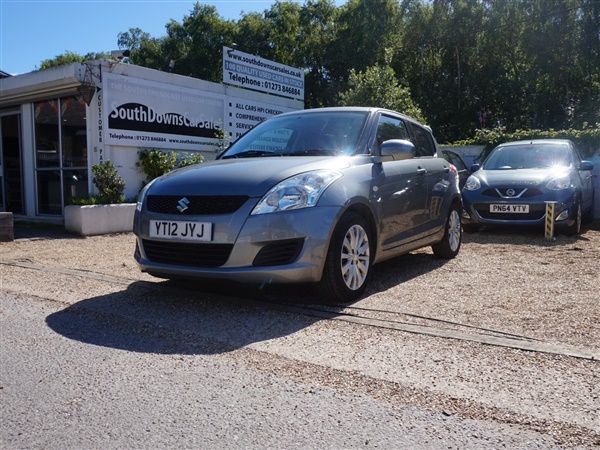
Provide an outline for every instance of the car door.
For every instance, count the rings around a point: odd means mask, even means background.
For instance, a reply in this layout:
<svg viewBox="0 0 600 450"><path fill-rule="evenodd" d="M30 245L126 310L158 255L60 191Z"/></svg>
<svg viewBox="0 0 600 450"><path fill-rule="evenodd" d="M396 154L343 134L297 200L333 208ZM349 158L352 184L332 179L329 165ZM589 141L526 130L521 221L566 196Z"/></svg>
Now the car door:
<svg viewBox="0 0 600 450"><path fill-rule="evenodd" d="M442 152L445 159L449 162L453 164L457 170L458 174L459 182L459 187L461 190L464 186L468 177L470 176L470 172L465 163L460 156L456 153L452 151L447 150L443 150Z"/></svg>
<svg viewBox="0 0 600 450"><path fill-rule="evenodd" d="M392 158L385 158L381 161L375 186L377 190L382 249L389 250L412 238L422 223L427 204L427 184L417 160L413 159L396 160ZM374 146L378 147L387 140L396 139L411 140L406 119L388 114L381 114L378 119L377 125L375 129Z"/></svg>
<svg viewBox="0 0 600 450"><path fill-rule="evenodd" d="M409 126L412 141L415 145L417 168L422 178L422 185L426 190L425 207L423 213L419 218L419 222L422 227L421 232L426 233L433 228L436 228L445 222L446 217L443 213L443 202L446 197L447 199L449 163L443 158L436 158L437 148L434 138L428 129L410 121Z"/></svg>
<svg viewBox="0 0 600 450"><path fill-rule="evenodd" d="M573 154L575 161L575 167L578 173L579 177L581 181L582 193L582 207L584 211L585 211L592 207L594 187L593 186L593 174L591 170L581 170L581 165L583 160L580 153L578 149L573 144Z"/></svg>

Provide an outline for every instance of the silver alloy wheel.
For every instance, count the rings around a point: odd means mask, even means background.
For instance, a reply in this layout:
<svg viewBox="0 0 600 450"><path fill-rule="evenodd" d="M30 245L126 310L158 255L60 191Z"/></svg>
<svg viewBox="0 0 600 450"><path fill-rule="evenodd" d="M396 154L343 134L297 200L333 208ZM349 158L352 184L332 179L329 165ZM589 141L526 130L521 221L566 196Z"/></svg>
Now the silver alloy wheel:
<svg viewBox="0 0 600 450"><path fill-rule="evenodd" d="M362 226L356 224L347 230L342 246L341 263L342 277L347 287L352 290L357 290L363 285L369 272L370 258L370 248L368 235L366 231Z"/></svg>
<svg viewBox="0 0 600 450"><path fill-rule="evenodd" d="M448 229L448 242L451 250L454 252L457 250L461 242L461 225L460 216L457 210L452 210L449 218Z"/></svg>

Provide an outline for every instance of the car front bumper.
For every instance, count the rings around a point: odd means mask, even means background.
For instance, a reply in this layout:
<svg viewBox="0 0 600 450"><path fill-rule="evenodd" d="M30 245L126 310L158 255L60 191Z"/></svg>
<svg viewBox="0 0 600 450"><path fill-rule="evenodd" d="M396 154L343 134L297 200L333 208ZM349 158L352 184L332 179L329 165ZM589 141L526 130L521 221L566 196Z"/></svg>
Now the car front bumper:
<svg viewBox="0 0 600 450"><path fill-rule="evenodd" d="M556 225L561 226L571 226L576 219L576 213L574 210L577 198L575 192L571 191L554 196L554 198L546 200L538 200L532 201L516 199L512 200L500 199L487 200L479 196L463 194L464 207L461 219L462 224L485 225L511 225L534 226L541 226L546 222L547 202L553 202L553 212ZM490 204L515 205L529 205L529 213L495 213L490 211Z"/></svg>
<svg viewBox="0 0 600 450"><path fill-rule="evenodd" d="M237 216L223 216L195 217L200 222L211 222L213 226L213 239L209 242L202 242L149 238L150 220L175 220L181 217L168 217L137 212L133 230L137 237L135 257L142 271L161 278L176 278L230 280L245 283L285 283L318 282L321 277L332 229L340 212L339 207L312 207L298 210L251 216L246 209ZM188 216L184 220L195 220Z"/></svg>

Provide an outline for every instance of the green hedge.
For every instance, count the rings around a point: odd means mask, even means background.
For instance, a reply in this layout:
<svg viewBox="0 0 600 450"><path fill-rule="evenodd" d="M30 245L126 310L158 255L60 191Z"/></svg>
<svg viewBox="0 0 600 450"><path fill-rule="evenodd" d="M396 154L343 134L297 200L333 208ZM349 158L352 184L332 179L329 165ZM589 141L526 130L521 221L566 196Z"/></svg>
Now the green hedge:
<svg viewBox="0 0 600 450"><path fill-rule="evenodd" d="M472 139L465 140L452 143L446 145L456 146L477 145L485 145L482 156L486 156L493 148L502 143L512 141L532 139L568 139L574 142L581 152L584 158L590 158L600 147L600 123L593 127L586 127L581 130L567 129L569 130L518 130L514 132L506 132L505 128L487 129L482 129L476 130L475 135Z"/></svg>

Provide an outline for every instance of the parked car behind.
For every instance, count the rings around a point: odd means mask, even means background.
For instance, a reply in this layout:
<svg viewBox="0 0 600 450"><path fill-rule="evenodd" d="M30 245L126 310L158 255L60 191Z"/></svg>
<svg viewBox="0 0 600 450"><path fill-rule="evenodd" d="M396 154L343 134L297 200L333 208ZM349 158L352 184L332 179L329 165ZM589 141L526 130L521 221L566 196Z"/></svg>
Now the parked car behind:
<svg viewBox="0 0 600 450"><path fill-rule="evenodd" d="M314 283L323 298L332 301L350 301L359 297L367 286L374 264L422 247L431 246L435 255L441 258L453 258L458 254L461 242L460 213L462 206L456 173L441 154L430 130L409 117L385 109L352 107L305 110L278 115L261 123L244 135L213 161L173 171L149 183L139 197L134 223L137 242L135 257L143 271L159 277L230 280L248 283Z"/></svg>
<svg viewBox="0 0 600 450"><path fill-rule="evenodd" d="M556 202L554 209L554 219L556 227L569 235L580 234L582 220L593 219L594 193L592 175L593 163L583 160L576 146L569 140L548 139L520 141L504 143L493 149L480 168L477 164L472 167L473 172L462 191L464 206L462 220L464 231L476 231L481 225L529 225L540 226L545 224L546 202Z"/></svg>
<svg viewBox="0 0 600 450"><path fill-rule="evenodd" d="M442 152L443 157L452 164L453 164L456 169L458 174L459 184L459 188L462 189L471 173L469 168L464 160L460 154L454 151L446 149L443 149Z"/></svg>

